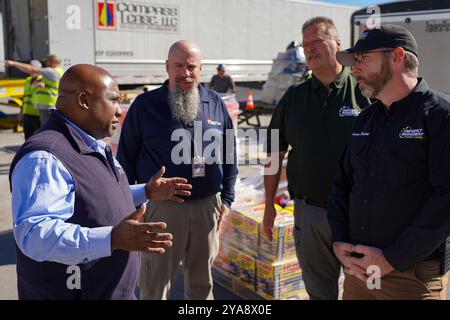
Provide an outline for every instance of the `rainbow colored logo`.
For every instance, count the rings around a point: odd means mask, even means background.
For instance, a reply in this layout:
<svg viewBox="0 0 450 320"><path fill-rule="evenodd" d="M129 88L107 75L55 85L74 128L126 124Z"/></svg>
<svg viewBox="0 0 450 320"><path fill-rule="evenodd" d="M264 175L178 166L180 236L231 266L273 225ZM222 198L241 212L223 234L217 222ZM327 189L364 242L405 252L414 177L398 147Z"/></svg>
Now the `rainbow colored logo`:
<svg viewBox="0 0 450 320"><path fill-rule="evenodd" d="M114 29L115 27L115 4L110 1L104 0L106 1L99 2L97 3L98 15L98 27L108 29Z"/></svg>

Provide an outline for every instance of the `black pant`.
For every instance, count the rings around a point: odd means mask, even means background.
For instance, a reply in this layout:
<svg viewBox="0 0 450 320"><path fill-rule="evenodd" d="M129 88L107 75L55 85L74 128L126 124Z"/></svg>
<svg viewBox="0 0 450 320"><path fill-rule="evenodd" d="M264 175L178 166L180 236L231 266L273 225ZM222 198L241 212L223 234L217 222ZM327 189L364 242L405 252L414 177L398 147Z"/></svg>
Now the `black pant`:
<svg viewBox="0 0 450 320"><path fill-rule="evenodd" d="M26 140L36 131L40 128L41 124L39 116L24 114L23 117L23 123L25 139Z"/></svg>

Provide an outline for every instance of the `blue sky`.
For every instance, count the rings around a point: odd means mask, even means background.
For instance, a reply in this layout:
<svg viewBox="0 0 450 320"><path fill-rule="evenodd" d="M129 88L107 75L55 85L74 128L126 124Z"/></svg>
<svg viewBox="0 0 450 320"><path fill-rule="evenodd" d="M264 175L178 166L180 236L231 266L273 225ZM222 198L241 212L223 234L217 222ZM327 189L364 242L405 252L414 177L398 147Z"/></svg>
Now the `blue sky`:
<svg viewBox="0 0 450 320"><path fill-rule="evenodd" d="M319 1L326 2L340 4L346 5L350 5L360 7L366 7L369 5L374 4L378 4L387 2L391 2L387 0L341 0L321 0Z"/></svg>

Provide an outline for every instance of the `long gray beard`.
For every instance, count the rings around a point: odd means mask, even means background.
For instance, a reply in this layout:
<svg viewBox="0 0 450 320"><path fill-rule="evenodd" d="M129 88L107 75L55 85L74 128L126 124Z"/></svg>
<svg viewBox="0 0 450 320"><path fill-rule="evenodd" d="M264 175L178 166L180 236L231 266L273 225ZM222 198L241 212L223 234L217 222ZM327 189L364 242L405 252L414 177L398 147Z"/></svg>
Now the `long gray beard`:
<svg viewBox="0 0 450 320"><path fill-rule="evenodd" d="M192 125L197 118L199 112L200 106L200 97L199 92L197 87L195 87L190 90L181 90L177 88L169 92L169 103L171 108L172 114L174 119L182 122L187 125Z"/></svg>

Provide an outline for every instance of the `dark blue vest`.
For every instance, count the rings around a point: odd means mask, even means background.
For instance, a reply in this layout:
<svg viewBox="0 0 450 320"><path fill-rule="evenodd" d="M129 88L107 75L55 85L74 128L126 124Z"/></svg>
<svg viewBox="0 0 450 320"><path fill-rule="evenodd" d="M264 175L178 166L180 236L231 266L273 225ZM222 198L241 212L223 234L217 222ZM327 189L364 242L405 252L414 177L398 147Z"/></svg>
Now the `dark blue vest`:
<svg viewBox="0 0 450 320"><path fill-rule="evenodd" d="M10 172L10 185L11 175L17 162L26 154L33 151L42 150L49 151L59 159L70 173L75 183L75 207L73 216L67 222L90 228L116 225L135 210L127 178L123 170L116 170L100 153L94 152L88 147L80 135L59 116L54 112L47 123L20 148L12 162ZM67 280L73 274L68 272L68 265L52 262L38 262L27 258L16 245L18 286L19 299L135 299L134 292L136 287L139 269L139 253L115 250L110 257L102 258L78 265L81 271L81 289L68 289Z"/></svg>

